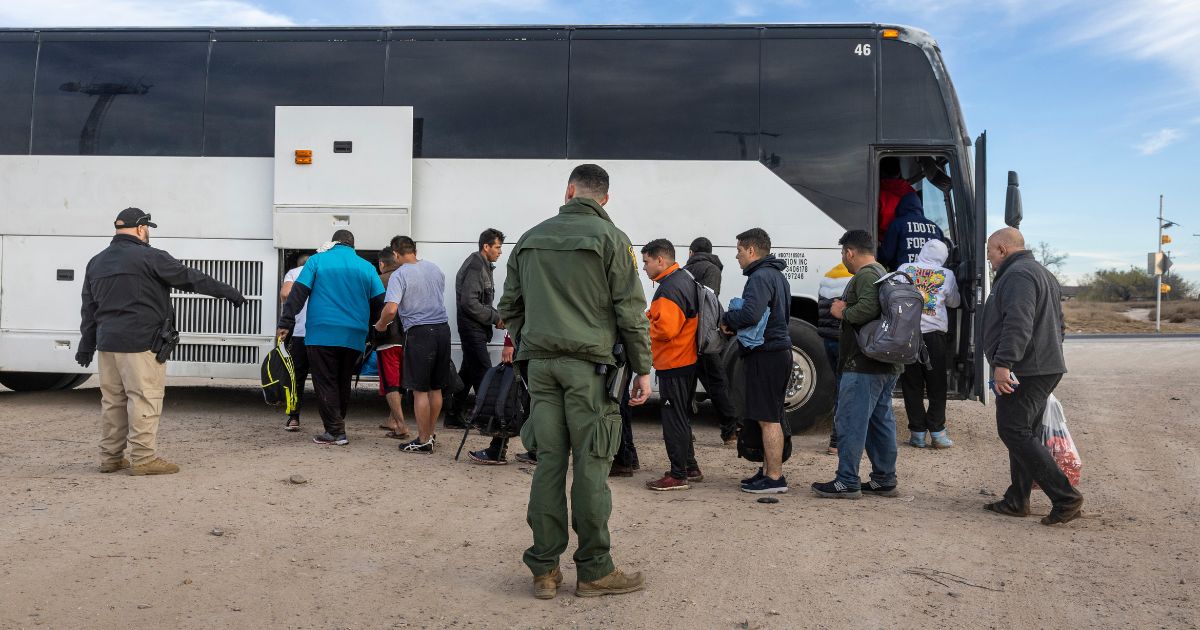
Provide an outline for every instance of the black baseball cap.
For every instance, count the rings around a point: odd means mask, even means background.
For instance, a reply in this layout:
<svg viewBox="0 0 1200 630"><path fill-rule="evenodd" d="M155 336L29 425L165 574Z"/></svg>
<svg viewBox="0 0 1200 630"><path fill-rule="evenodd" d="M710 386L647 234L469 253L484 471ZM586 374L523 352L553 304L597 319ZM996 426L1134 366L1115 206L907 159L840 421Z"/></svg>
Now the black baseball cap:
<svg viewBox="0 0 1200 630"><path fill-rule="evenodd" d="M151 215L135 207L130 207L121 211L117 216L114 222L114 226L119 229L128 228L144 225L153 228L157 228L157 225L151 221Z"/></svg>

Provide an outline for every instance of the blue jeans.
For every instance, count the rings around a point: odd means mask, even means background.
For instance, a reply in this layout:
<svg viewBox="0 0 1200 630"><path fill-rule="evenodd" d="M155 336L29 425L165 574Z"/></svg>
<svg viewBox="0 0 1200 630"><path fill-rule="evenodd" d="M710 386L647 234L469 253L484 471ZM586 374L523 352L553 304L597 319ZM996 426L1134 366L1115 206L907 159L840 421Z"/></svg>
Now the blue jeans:
<svg viewBox="0 0 1200 630"><path fill-rule="evenodd" d="M898 374L871 374L846 371L841 375L838 390L838 404L835 419L839 462L836 479L851 488L860 488L859 465L864 448L872 464L871 479L884 486L896 485L896 463L897 453L895 420L892 407L892 394L898 378Z"/></svg>

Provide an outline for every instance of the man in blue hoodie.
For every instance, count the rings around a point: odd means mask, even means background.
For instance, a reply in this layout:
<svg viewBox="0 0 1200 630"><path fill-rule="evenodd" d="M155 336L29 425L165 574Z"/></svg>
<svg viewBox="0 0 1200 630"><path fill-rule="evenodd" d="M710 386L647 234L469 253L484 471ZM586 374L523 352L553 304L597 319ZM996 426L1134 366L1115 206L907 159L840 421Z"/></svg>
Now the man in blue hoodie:
<svg viewBox="0 0 1200 630"><path fill-rule="evenodd" d="M900 265L916 261L925 243L931 239L946 240L943 232L937 224L925 217L920 196L917 192L911 192L901 198L895 210L895 217L889 225L883 237L877 260L889 270L894 270Z"/></svg>
<svg viewBox="0 0 1200 630"><path fill-rule="evenodd" d="M746 422L757 421L761 428L764 456L763 467L753 476L743 481L741 489L745 492L763 494L787 492L788 488L782 469L784 442L783 428L785 395L792 368L791 341L788 329L790 314L790 287L782 272L787 264L770 254L771 243L769 235L760 228L754 228L737 235L737 260L747 278L740 308L727 311L722 319L722 328L728 334L759 327L765 315L760 344L758 339L749 340L753 347L748 347L746 338L758 335L739 335L738 341L744 361L744 415Z"/></svg>

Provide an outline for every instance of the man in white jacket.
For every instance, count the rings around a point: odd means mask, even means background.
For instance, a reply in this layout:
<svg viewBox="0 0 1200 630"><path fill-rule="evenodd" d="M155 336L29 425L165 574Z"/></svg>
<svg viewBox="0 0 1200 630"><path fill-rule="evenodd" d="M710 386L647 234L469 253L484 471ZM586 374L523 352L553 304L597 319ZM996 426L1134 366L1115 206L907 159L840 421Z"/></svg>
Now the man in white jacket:
<svg viewBox="0 0 1200 630"><path fill-rule="evenodd" d="M900 378L911 437L908 444L918 448L925 448L927 435L935 448L948 448L954 445L946 433L947 359L946 334L948 327L947 309L958 307L961 301L954 273L945 267L949 251L945 242L939 239L931 239L925 243L916 261L900 265L897 270L909 274L925 299L921 326L924 342L929 351L931 368L918 363L908 365ZM924 403L928 396L928 408Z"/></svg>

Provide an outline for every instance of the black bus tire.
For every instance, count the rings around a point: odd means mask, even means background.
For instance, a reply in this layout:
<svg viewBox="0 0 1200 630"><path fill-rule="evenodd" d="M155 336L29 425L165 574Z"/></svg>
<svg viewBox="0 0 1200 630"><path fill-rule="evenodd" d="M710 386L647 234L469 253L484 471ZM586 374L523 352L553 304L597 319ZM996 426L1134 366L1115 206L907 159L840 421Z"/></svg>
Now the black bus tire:
<svg viewBox="0 0 1200 630"><path fill-rule="evenodd" d="M14 391L27 392L71 389L78 386L90 378L91 374L59 373L18 372L0 372L0 384Z"/></svg>
<svg viewBox="0 0 1200 630"><path fill-rule="evenodd" d="M789 381L788 392L785 402L785 413L793 434L803 433L819 426L826 426L831 418L835 400L835 373L827 358L823 341L815 327L805 321L793 318L789 323L789 333L792 343L793 371Z"/></svg>
<svg viewBox="0 0 1200 630"><path fill-rule="evenodd" d="M812 325L802 320L792 319L789 324L789 333L792 341L793 373L789 380L788 397L785 402L785 412L792 434L798 434L829 423L835 400L834 371L826 356L822 339ZM726 367L729 396L740 418L743 414L743 385L741 369L741 362L737 360L738 346L736 341L730 340L722 354L723 363Z"/></svg>

